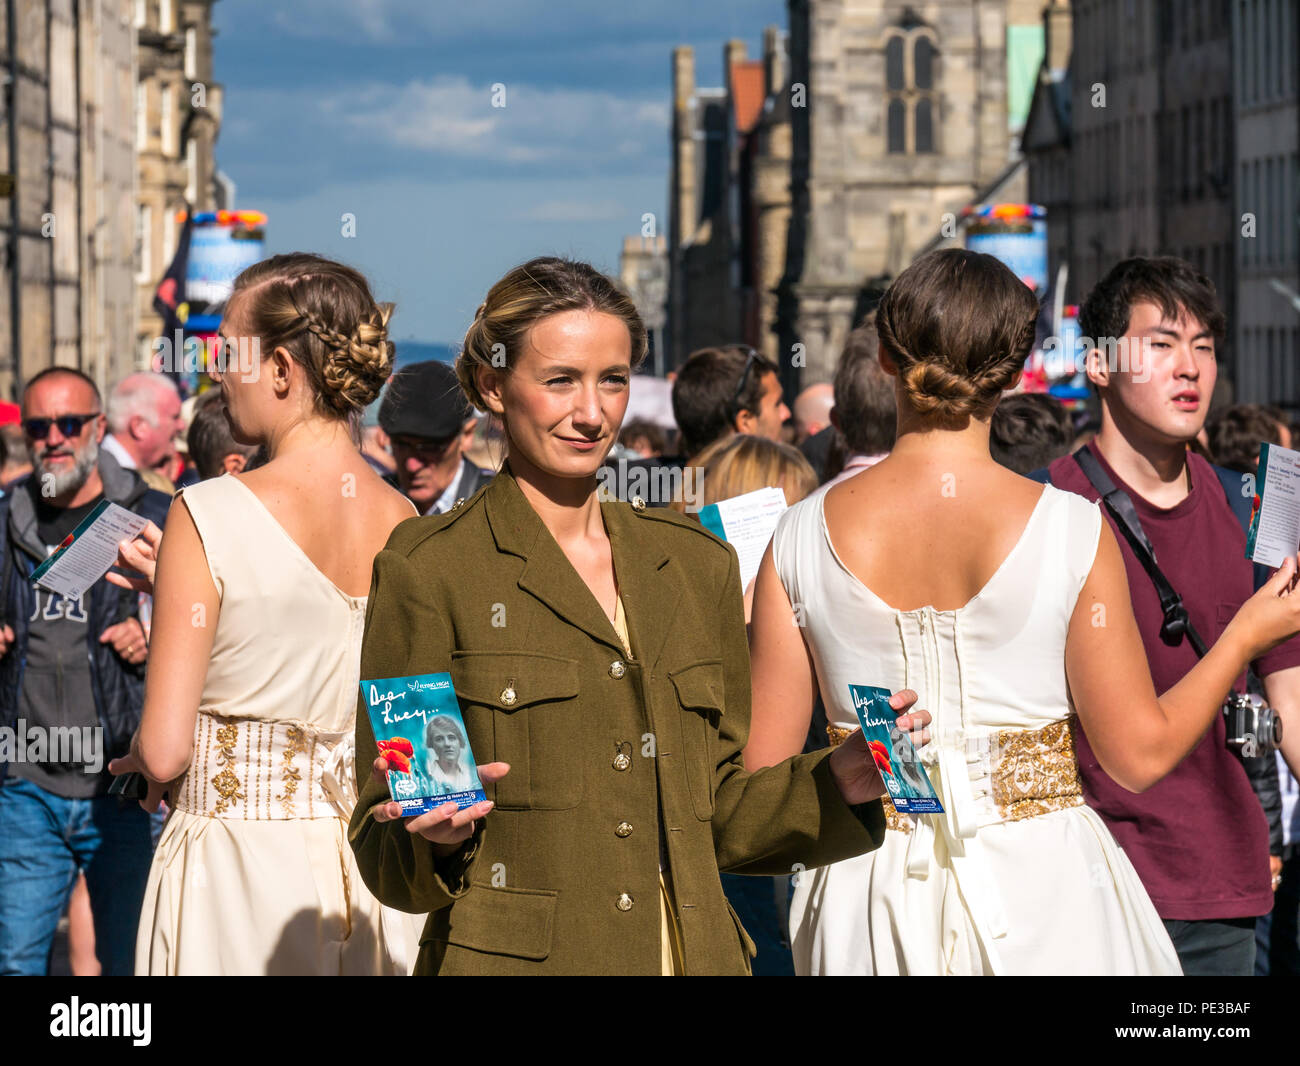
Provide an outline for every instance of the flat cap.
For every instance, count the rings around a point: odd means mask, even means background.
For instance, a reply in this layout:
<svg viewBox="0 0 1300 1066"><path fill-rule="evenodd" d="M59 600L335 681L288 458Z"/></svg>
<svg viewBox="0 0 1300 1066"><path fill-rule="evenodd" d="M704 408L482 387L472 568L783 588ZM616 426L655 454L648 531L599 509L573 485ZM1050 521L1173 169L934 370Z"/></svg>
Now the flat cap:
<svg viewBox="0 0 1300 1066"><path fill-rule="evenodd" d="M402 435L445 441L460 432L465 422L473 416L473 408L465 397L452 367L440 361L425 361L402 368L388 382L379 410L379 424L390 437Z"/></svg>

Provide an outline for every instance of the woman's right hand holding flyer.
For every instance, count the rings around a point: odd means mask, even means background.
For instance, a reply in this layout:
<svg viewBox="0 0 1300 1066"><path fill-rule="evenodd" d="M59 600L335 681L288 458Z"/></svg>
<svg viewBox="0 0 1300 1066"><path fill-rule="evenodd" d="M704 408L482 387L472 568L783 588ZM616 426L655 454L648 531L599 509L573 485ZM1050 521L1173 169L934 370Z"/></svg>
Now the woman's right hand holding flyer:
<svg viewBox="0 0 1300 1066"><path fill-rule="evenodd" d="M407 831L421 836L433 844L438 855L448 855L458 850L461 844L473 834L476 820L486 815L495 806L492 801L486 800L459 811L456 803L449 801L430 811L405 819ZM403 818L401 806L391 799L371 807L371 816L379 824ZM484 786L498 781L510 771L509 763L495 762L477 766L478 775ZM389 764L381 755L372 763L372 777L387 788Z"/></svg>

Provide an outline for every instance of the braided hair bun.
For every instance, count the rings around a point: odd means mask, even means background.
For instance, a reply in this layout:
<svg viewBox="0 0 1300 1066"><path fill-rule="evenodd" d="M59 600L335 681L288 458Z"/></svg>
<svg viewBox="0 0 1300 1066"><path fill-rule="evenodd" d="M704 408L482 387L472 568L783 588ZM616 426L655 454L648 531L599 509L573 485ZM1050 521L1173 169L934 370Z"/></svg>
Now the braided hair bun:
<svg viewBox="0 0 1300 1066"><path fill-rule="evenodd" d="M247 292L246 314L251 330L259 338L264 352L283 346L305 371L318 413L325 417L355 419L377 396L392 372L395 350L386 333L393 307L391 303L377 304L363 275L346 265L309 253L277 255L245 269L235 281L234 293Z"/></svg>
<svg viewBox="0 0 1300 1066"><path fill-rule="evenodd" d="M878 307L876 322L880 343L897 365L903 398L918 414L946 423L989 414L1004 391L1014 385L1033 344L1039 311L1034 293L993 256L950 248L921 257L894 280Z"/></svg>
<svg viewBox="0 0 1300 1066"><path fill-rule="evenodd" d="M386 327L394 306L391 302L377 305L375 312L358 323L352 334L348 337L326 330L317 333L323 340L328 336L330 350L323 367L323 377L326 386L344 408L364 408L376 398L392 371L394 359L394 344L388 340ZM317 332L314 322L307 327Z"/></svg>

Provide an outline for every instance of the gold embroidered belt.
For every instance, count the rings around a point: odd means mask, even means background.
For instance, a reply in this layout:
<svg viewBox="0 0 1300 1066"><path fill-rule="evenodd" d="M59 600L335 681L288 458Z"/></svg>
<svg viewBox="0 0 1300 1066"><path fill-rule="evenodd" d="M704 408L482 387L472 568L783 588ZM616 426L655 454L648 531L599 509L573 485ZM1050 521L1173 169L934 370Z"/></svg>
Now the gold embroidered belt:
<svg viewBox="0 0 1300 1066"><path fill-rule="evenodd" d="M196 721L194 749L191 765L171 790L174 808L201 816L238 820L276 820L350 817L356 798L353 771L353 732L326 733L303 724L236 718L221 718L201 712Z"/></svg>
<svg viewBox="0 0 1300 1066"><path fill-rule="evenodd" d="M1015 821L1082 805L1084 801L1069 719L1031 731L1003 730L990 732L987 739L989 794L998 816L990 821ZM912 820L895 809L886 795L882 800L888 828L906 833L912 831ZM832 747L842 743L853 731L828 725L827 732Z"/></svg>

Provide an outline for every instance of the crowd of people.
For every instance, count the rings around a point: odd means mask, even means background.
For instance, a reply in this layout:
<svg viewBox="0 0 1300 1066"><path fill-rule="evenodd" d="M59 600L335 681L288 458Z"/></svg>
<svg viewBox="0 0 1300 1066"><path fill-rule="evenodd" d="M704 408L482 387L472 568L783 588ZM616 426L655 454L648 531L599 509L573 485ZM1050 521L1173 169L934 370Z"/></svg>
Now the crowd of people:
<svg viewBox="0 0 1300 1066"><path fill-rule="evenodd" d="M0 728L100 738L102 756L0 757L0 973L44 973L65 912L73 972L114 974L743 974L762 971L781 942L797 974L1294 974L1300 971L1297 770L1300 766L1300 605L1295 558L1273 574L1247 561L1246 532L1261 442L1291 447L1294 427L1280 408L1233 403L1216 358L1227 327L1211 283L1182 260L1135 258L1116 264L1081 305L1080 332L1144 353L1141 367L1086 353L1089 403L1017 391L1041 313L1032 293L993 257L941 250L905 269L848 338L833 375L786 401L780 366L743 344L697 350L672 375L673 427L623 419L648 335L628 296L586 263L543 257L511 270L486 293L456 362L395 366L386 305L355 270L313 255L274 256L237 278L220 330L234 358L193 398L162 374L132 373L107 394L73 368L43 370L1 414ZM357 686L360 680L449 673L464 725L430 740L444 773L482 784L487 799L404 818ZM149 520L109 574L74 601L31 583L31 572L106 498ZM858 725L849 685L882 685L944 804L941 815L896 810ZM742 585L736 552L699 523L700 507L775 487L787 502L755 578ZM1285 724L1277 753L1227 714L1236 696Z"/></svg>

